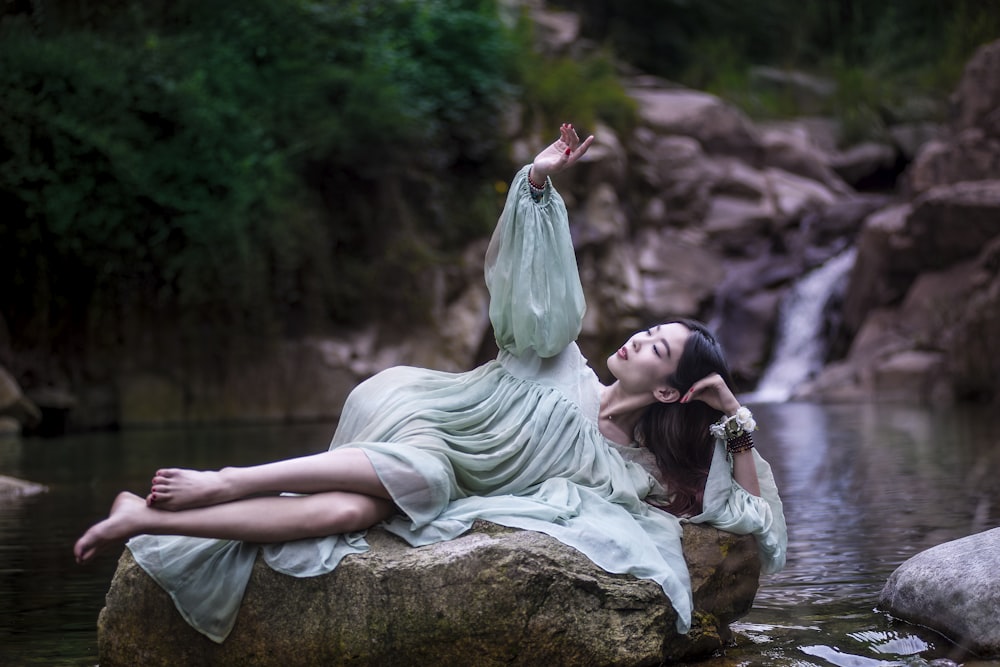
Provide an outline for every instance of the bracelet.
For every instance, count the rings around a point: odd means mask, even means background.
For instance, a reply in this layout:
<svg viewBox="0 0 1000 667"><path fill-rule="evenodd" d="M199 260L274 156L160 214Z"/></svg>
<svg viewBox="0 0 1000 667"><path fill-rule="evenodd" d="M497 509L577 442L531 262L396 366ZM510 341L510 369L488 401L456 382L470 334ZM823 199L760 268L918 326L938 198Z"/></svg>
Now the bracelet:
<svg viewBox="0 0 1000 667"><path fill-rule="evenodd" d="M747 432L745 432L735 437L727 440L727 450L730 455L734 455L748 450L754 448L754 443L751 434Z"/></svg>
<svg viewBox="0 0 1000 667"><path fill-rule="evenodd" d="M744 407L740 407L732 416L725 417L714 423L709 427L710 433L717 438L724 439L728 441L744 434L748 434L755 430L757 426L752 414L748 408Z"/></svg>
<svg viewBox="0 0 1000 667"><path fill-rule="evenodd" d="M544 192L545 186L545 180L543 180L543 184L541 185L536 184L531 178L530 174L532 169L529 168L527 175L527 180L533 194L537 193L540 194Z"/></svg>

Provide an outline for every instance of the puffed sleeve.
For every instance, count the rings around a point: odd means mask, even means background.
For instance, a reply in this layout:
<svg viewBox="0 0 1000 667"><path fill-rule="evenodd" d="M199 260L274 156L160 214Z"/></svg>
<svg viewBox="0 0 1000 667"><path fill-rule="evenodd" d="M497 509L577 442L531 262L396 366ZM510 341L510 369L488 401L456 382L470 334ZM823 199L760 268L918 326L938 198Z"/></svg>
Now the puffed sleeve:
<svg viewBox="0 0 1000 667"><path fill-rule="evenodd" d="M753 534L757 542L762 571L769 574L779 571L784 567L787 548L787 534L782 505L770 466L756 451L752 449L761 493L759 497L751 494L736 482L732 475L732 469L722 440L717 440L703 499L703 513L689 519L692 523L707 523L722 530L738 534Z"/></svg>
<svg viewBox="0 0 1000 667"><path fill-rule="evenodd" d="M549 182L539 202L532 199L527 180L529 165L517 173L510 187L505 205L487 251L485 273L490 296L489 314L500 349L519 356L530 350L544 358L555 356L576 339L580 332L585 308L585 302L563 200Z"/></svg>

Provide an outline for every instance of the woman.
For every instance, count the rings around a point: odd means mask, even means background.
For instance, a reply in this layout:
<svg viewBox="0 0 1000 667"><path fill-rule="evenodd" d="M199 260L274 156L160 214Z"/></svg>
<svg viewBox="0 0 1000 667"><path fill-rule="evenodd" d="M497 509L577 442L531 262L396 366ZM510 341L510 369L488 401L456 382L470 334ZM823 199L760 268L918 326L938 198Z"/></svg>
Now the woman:
<svg viewBox="0 0 1000 667"><path fill-rule="evenodd" d="M171 469L157 471L146 499L125 492L118 496L107 519L90 528L74 546L80 562L124 538L138 563L170 593L183 616L202 633L220 643L230 631L258 549L272 568L297 577L330 572L345 555L367 550L362 531L379 523L415 546L455 538L479 519L546 533L579 550L606 570L657 580L678 612L678 630L688 631L692 604L678 516L757 536L766 572L782 567L786 534L780 504L769 468L752 448L753 421L734 396L719 346L702 326L690 321L668 322L636 334L607 361L616 382L603 388L573 342L580 330L585 306L563 203L548 179L585 155L594 137L581 142L571 125L562 125L559 138L516 175L486 256L486 280L491 293L490 314L500 351L497 360L460 375L402 366L384 371L358 386L347 400L329 452L252 467L205 472ZM634 461L651 451L657 465L656 476Z"/></svg>

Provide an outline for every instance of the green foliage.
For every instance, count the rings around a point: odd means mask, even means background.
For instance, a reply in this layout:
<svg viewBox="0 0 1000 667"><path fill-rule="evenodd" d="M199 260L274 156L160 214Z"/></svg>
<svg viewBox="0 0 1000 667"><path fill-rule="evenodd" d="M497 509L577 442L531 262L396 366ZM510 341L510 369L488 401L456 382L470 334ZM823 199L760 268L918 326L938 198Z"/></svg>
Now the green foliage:
<svg viewBox="0 0 1000 667"><path fill-rule="evenodd" d="M369 315L371 302L406 308L398 286L418 277L428 259L481 232L492 221L461 218L462 200L435 201L427 195L431 175L461 163L458 188L497 156L496 115L510 92L512 46L490 3L479 0L397 0L312 3L259 0L179 1L156 5L122 1L116 11L88 13L77 25L31 31L24 22L7 23L0 39L0 281L13 286L0 309L15 335L54 340L70 329L129 320L152 325L181 316L208 335L234 331L274 333L294 322L350 322ZM494 196L470 187L466 198Z"/></svg>
<svg viewBox="0 0 1000 667"><path fill-rule="evenodd" d="M536 61L525 61L520 80L524 88L523 100L528 107L527 120L537 127L549 128L571 119L580 127L593 128L599 119L621 133L627 133L634 128L637 117L636 103L625 92L614 71L611 58L606 54L599 54L580 61L562 57L541 65Z"/></svg>
<svg viewBox="0 0 1000 667"><path fill-rule="evenodd" d="M903 0L826 2L794 0L713 0L709 1L671 0L614 3L601 0L564 0L558 4L583 12L584 32L591 38L609 42L621 57L642 69L699 89L707 89L732 100L757 116L782 116L818 110L803 108L796 96L755 84L749 72L753 66L764 65L812 73L835 80L841 88L819 111L837 114L853 137L877 135L890 108L913 98L943 98L954 86L966 61L977 46L1000 37L1000 0Z"/></svg>
<svg viewBox="0 0 1000 667"><path fill-rule="evenodd" d="M521 86L521 100L525 107L524 120L534 128L553 128L570 119L578 126L587 130L592 129L599 119L623 135L630 133L637 121L637 107L635 101L627 95L615 70L612 54L608 51L599 52L576 59L568 57L540 58L532 47L534 37L528 21L522 16L517 32L519 42L518 75L517 79Z"/></svg>

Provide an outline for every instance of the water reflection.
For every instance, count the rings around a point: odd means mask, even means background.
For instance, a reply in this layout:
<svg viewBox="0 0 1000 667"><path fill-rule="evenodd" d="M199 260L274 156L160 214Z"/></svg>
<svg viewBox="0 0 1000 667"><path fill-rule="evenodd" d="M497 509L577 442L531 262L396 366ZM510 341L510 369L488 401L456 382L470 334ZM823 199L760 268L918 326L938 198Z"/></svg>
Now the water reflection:
<svg viewBox="0 0 1000 667"><path fill-rule="evenodd" d="M733 627L736 643L724 654L700 663L700 667L751 666L938 665L961 659L946 641L929 631L896 621L873 609L883 582L901 561L931 546L1000 525L1000 454L987 410L970 408L930 410L902 406L852 405L836 406L793 403L753 405L761 430L757 445L772 465L784 499L790 539L787 568L763 580L753 611ZM116 563L110 556L82 569L73 563L70 546L80 531L105 513L114 493L123 488L142 492L153 470L162 465L205 467L246 464L323 450L332 432L332 425L100 433L55 440L0 440L0 472L49 485L49 493L0 506L0 664L91 665L96 664L96 619ZM1000 667L1000 660L975 664Z"/></svg>
<svg viewBox="0 0 1000 667"><path fill-rule="evenodd" d="M149 431L91 434L49 440L0 438L0 473L47 484L49 493L18 499L0 500L0 665L92 666L97 663L96 621L118 560L113 556L99 558L84 567L75 565L71 550L73 542L88 525L105 515L115 493L123 488L142 493L148 486L152 472L161 465L216 467L230 463L241 465L324 450L333 431L332 424L299 426Z"/></svg>
<svg viewBox="0 0 1000 667"><path fill-rule="evenodd" d="M903 624L873 609L885 578L903 561L928 547L1000 525L997 500L1000 460L986 411L967 408L936 410L880 405L823 406L791 403L753 406L761 427L759 448L772 465L784 498L790 539L788 564L782 573L764 578L754 609L744 623L736 625L737 647L709 665L926 665L933 659L960 658L947 641L929 631ZM1000 665L999 661L977 664Z"/></svg>

